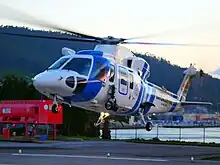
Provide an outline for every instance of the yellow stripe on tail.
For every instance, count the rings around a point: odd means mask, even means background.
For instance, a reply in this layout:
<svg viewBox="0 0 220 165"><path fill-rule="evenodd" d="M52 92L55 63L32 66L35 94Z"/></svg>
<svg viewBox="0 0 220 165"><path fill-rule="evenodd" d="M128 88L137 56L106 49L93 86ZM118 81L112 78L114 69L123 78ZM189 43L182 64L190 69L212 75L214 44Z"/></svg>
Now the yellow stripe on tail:
<svg viewBox="0 0 220 165"><path fill-rule="evenodd" d="M186 97L188 93L189 88L192 82L192 80L195 76L197 73L197 71L195 67L191 64L190 63L190 67L186 70L184 72L185 75L180 87L177 93L177 95L180 101L185 101L186 99Z"/></svg>

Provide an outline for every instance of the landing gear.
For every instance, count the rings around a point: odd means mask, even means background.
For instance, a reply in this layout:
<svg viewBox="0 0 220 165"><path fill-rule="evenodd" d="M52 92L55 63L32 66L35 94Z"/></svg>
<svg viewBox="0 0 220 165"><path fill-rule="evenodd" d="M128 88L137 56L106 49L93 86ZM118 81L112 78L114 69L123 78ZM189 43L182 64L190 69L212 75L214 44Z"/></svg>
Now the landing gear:
<svg viewBox="0 0 220 165"><path fill-rule="evenodd" d="M58 108L58 104L53 104L51 108L51 111L54 113L58 113L59 112Z"/></svg>
<svg viewBox="0 0 220 165"><path fill-rule="evenodd" d="M153 126L153 124L149 121L150 119L148 115L147 117L148 122L146 122L146 121L143 114L143 109L139 111L139 115L141 120L145 126L146 131L148 131L148 132L152 130Z"/></svg>
<svg viewBox="0 0 220 165"><path fill-rule="evenodd" d="M108 110L112 110L116 112L118 108L116 101L115 94L115 86L113 85L111 85L109 89L108 93L110 96L110 97L105 104L105 108Z"/></svg>
<svg viewBox="0 0 220 165"><path fill-rule="evenodd" d="M148 131L148 132L152 130L153 124L151 122L147 122L145 126L146 131Z"/></svg>
<svg viewBox="0 0 220 165"><path fill-rule="evenodd" d="M116 99L115 98L111 99L113 98L109 98L105 104L105 108L108 110L112 110L116 112L118 108L117 104L116 103Z"/></svg>
<svg viewBox="0 0 220 165"><path fill-rule="evenodd" d="M54 99L53 104L51 108L51 111L54 113L58 113L59 112L58 105L56 98L56 96L54 96Z"/></svg>
<svg viewBox="0 0 220 165"><path fill-rule="evenodd" d="M100 117L99 117L97 122L95 123L94 124L95 127L99 126L100 124L104 123L105 117L106 119L109 115L109 113L107 113L101 112Z"/></svg>

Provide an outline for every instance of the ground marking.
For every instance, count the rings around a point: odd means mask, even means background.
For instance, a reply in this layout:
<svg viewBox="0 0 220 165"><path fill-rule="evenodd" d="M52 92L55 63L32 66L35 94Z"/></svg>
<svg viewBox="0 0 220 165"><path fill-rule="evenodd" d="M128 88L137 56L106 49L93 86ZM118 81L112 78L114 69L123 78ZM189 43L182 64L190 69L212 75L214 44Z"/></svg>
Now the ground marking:
<svg viewBox="0 0 220 165"><path fill-rule="evenodd" d="M11 154L14 156L22 156L39 157L53 157L70 158L79 158L96 159L103 159L120 160L126 160L143 161L153 161L162 162L167 161L169 160L161 159L155 159L139 158L134 158L118 157L114 157L98 156L94 156L78 155L68 155L52 154Z"/></svg>

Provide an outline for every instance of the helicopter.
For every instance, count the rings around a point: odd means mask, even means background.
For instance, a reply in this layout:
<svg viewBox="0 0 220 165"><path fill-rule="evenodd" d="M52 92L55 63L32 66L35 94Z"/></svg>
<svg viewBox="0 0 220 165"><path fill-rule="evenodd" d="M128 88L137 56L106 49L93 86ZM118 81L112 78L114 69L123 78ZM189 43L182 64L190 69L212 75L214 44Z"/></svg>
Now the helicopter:
<svg viewBox="0 0 220 165"><path fill-rule="evenodd" d="M138 57L130 50L121 44L165 45L182 46L191 46L188 44L162 43L134 42L129 42L132 38L115 38L111 36L102 38L59 27L34 18L17 10L8 8L7 10L13 12L15 16L22 15L22 17L17 17L15 20L42 26L46 28L50 28L67 33L71 34L73 37L57 37L51 36L29 35L1 32L1 34L10 35L14 35L22 37L43 38L52 39L73 41L97 43L93 50L82 50L78 51L65 47L61 51L61 57L45 70L32 78L32 82L37 91L53 100L53 104L50 110L54 113L59 113L58 103L62 103L73 106L100 113L100 117L94 125L97 126L104 122L105 119L110 116L126 116L124 117L138 116L144 125L147 132L151 131L153 126L150 118L150 114L184 112L184 106L193 105L213 105L209 102L194 102L186 101L187 94L192 80L195 76L202 76L203 70L198 71L192 64L184 71L185 75L177 93L176 94L169 91L165 87L160 87L148 81L150 74L150 67L147 61L142 58ZM200 45L191 45L195 47Z"/></svg>

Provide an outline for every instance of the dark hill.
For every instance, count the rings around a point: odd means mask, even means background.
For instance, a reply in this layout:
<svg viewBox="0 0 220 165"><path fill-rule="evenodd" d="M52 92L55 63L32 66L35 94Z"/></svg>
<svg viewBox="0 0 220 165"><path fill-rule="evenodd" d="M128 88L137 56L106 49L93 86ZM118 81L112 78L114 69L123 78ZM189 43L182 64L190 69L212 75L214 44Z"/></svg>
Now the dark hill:
<svg viewBox="0 0 220 165"><path fill-rule="evenodd" d="M0 50L1 64L0 68L1 72L8 71L13 71L24 73L29 75L31 74L35 74L45 69L61 56L61 48L66 47L71 48L75 50L86 49L93 49L94 45L90 43L83 43L66 41L46 39L39 39L24 37L4 35L5 34L0 34ZM24 28L4 27L0 27L0 31L23 34L33 34L37 35L39 34L47 36L51 34L57 36L63 36L59 33L51 33L44 31L32 31L28 29Z"/></svg>
<svg viewBox="0 0 220 165"><path fill-rule="evenodd" d="M15 36L11 36L0 34L0 73L1 75L7 72L12 72L24 74L30 76L42 71L55 61L55 60L61 56L60 52L62 47L67 47L71 48L75 50L86 49L93 49L95 45L90 43L84 43L65 41L45 39L37 39L22 37ZM152 82L160 86L164 86L169 90L176 93L182 80L184 68L179 67L175 65L171 65L169 62L164 59L154 57L154 56L145 55L137 54L145 59L150 64L151 70L151 75L149 79ZM189 92L188 100L201 101L210 101L214 103L220 102L220 80L207 75L202 79L195 78ZM25 28L17 27L12 27L9 26L5 27L0 27L0 31L16 33L29 34L31 33L37 35L37 34L46 35L63 36L64 34L52 32L40 31L33 31L29 29Z"/></svg>

